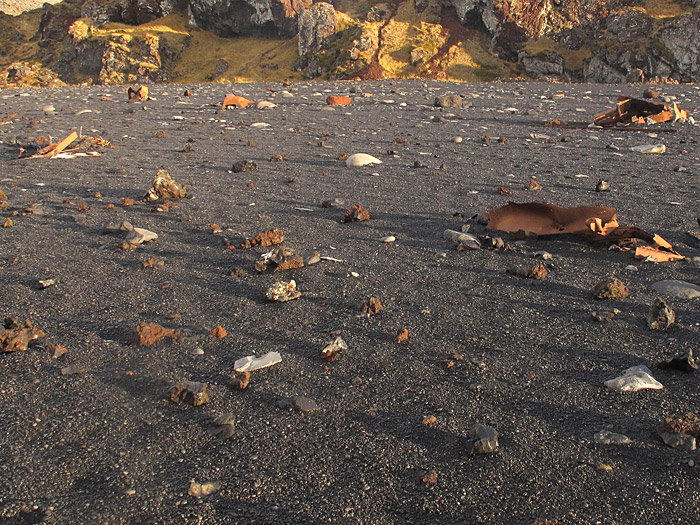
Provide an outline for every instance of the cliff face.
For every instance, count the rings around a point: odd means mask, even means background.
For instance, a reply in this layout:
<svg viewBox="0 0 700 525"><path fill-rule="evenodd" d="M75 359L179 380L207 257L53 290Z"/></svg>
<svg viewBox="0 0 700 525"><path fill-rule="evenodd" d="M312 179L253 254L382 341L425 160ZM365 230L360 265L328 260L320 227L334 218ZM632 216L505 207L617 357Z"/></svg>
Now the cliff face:
<svg viewBox="0 0 700 525"><path fill-rule="evenodd" d="M182 81L185 70L195 81L224 80L237 77L262 79L415 77L463 80L481 80L517 76L600 82L636 81L659 77L684 82L700 82L700 0L389 0L385 3L333 0L326 2L315 0L65 0L57 5L46 4L30 18L0 16L0 48L6 55L0 66L7 69L11 62L39 62L67 83L91 82L104 83ZM33 78L45 78L32 67L14 67L11 78L17 78L17 71L32 71ZM37 31L33 38L26 25L40 16ZM169 28L174 16L180 21L177 28ZM188 55L193 65L180 66Z"/></svg>
<svg viewBox="0 0 700 525"><path fill-rule="evenodd" d="M520 0L450 0L463 24L468 27L485 30L491 37L496 52L510 59L517 57L518 50L527 39L545 36L551 36L564 40L570 37L571 31L585 29L592 33L611 12L624 6L635 6L641 4L642 0Z"/></svg>
<svg viewBox="0 0 700 525"><path fill-rule="evenodd" d="M188 0L187 6L192 24L200 28L210 31L219 36L225 37L261 33L275 34L279 36L293 37L298 32L297 17L301 9L308 7L312 4L312 0Z"/></svg>

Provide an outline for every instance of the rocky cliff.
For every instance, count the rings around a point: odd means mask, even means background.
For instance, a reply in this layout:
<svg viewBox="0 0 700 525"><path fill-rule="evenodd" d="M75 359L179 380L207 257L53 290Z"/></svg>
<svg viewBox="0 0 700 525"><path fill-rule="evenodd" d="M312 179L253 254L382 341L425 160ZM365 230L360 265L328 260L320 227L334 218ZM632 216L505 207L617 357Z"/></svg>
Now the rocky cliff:
<svg viewBox="0 0 700 525"><path fill-rule="evenodd" d="M132 82L261 80L265 79L414 77L465 80L484 80L513 77L619 82L658 78L686 82L700 81L700 0L390 0L384 3L373 0L333 0L329 3L312 0L67 0L55 5L46 4L38 11L15 17L0 14L0 67L8 68L13 61L14 80L18 71L37 72L38 62L52 74L32 78L59 78L68 83L119 83Z"/></svg>

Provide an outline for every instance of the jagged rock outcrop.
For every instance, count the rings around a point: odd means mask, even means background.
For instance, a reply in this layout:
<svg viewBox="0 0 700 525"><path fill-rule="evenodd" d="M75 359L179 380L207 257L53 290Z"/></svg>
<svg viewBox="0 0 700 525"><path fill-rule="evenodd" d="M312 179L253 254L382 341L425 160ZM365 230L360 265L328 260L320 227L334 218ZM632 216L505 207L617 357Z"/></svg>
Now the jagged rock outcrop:
<svg viewBox="0 0 700 525"><path fill-rule="evenodd" d="M491 35L494 49L501 57L514 60L523 42L528 38L557 34L566 34L573 28L593 24L606 17L614 10L623 5L638 5L642 0L534 0L530 1L518 0L449 0L456 10L461 23L467 27L484 30Z"/></svg>
<svg viewBox="0 0 700 525"><path fill-rule="evenodd" d="M324 2L320 2L312 5L308 8L302 9L298 16L298 47L299 55L302 56L319 52L330 40L336 34L337 24L336 13L332 4Z"/></svg>
<svg viewBox="0 0 700 525"><path fill-rule="evenodd" d="M134 25L142 24L166 16L172 12L176 5L176 0L88 0L81 5L81 17L89 18L98 23L119 22Z"/></svg>
<svg viewBox="0 0 700 525"><path fill-rule="evenodd" d="M642 12L630 10L611 16L607 21L606 30L603 38L596 40L592 50L593 55L584 68L584 80L589 82L618 83L628 81L636 81L641 77L648 78L667 78L682 82L700 82L700 11L696 8L692 13L668 19L655 20Z"/></svg>
<svg viewBox="0 0 700 525"><path fill-rule="evenodd" d="M210 31L219 36L226 37L262 33L275 34L280 36L291 37L297 34L298 30L297 15L303 8L311 6L313 0L188 0L188 10L191 23L199 28Z"/></svg>

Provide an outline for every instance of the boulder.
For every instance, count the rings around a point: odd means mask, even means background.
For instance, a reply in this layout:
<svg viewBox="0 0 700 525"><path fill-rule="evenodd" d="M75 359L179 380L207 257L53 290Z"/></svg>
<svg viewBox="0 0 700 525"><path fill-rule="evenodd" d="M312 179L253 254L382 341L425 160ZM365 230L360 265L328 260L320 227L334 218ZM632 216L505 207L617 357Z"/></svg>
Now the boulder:
<svg viewBox="0 0 700 525"><path fill-rule="evenodd" d="M521 68L528 74L540 78L544 77L561 76L564 72L564 59L559 53L550 50L546 50L535 54L525 51L521 51L518 55L518 62Z"/></svg>

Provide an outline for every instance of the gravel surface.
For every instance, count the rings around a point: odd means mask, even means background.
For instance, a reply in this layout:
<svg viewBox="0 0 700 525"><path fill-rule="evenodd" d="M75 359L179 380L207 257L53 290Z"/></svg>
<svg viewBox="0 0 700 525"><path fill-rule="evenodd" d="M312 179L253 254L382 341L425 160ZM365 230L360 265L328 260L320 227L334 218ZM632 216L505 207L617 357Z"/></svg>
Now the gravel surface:
<svg viewBox="0 0 700 525"><path fill-rule="evenodd" d="M0 126L0 185L10 205L0 211L0 223L17 210L13 226L0 229L0 299L2 318L28 319L47 335L27 350L1 354L0 521L10 523L536 523L691 523L698 520L698 452L667 447L654 430L666 418L700 411L699 375L658 368L658 363L699 346L700 318L697 300L668 299L678 321L666 331L648 330L646 317L655 296L650 284L667 278L699 283L697 262L650 264L634 259L633 253L592 246L573 237L529 239L510 250L458 250L441 236L445 229L459 230L468 218L513 201L615 206L620 222L660 234L688 258L700 255L699 242L685 232L697 230L700 127L666 123L653 132L543 128L545 119L585 122L616 103L618 94L642 95L639 85L463 84L411 81L329 83L151 86L151 101L128 103L122 86L0 91L0 116L18 114ZM331 259L303 268L257 274L254 263L271 248L226 249L273 227L284 230L285 243L305 258L315 252ZM82 133L111 141L98 158L18 159L19 146L44 136L59 140L82 126ZM603 383L635 365L647 365L664 389L624 393L609 391ZM189 193L166 212L153 212L158 203L141 201L162 168ZM252 373L246 390L229 387L237 358L279 351L283 362ZM123 235L102 234L105 223L124 220L158 234L157 241L121 250ZM210 402L196 407L168 399L169 386L185 380L207 383ZM143 347L130 344L136 325L144 321L180 331L180 336ZM498 430L500 447L492 454L470 454L469 431L478 423ZM698 86L670 85L657 88L695 116L700 115ZM628 285L629 298L593 300L592 287L611 275ZM302 297L285 303L269 303L264 295L273 282L294 279ZM277 103L277 109L218 109L227 92ZM460 93L473 106L457 110L432 107L435 96ZM544 263L549 275L537 281L506 273L510 268ZM349 169L340 156L367 152L383 164ZM321 350L339 335L348 345L335 362L321 361ZM233 413L233 434L227 438L210 434L215 417ZM597 445L593 436L603 429L629 436L630 444ZM372 214L369 221L341 223L346 209L358 203ZM379 298L385 310L369 317L359 309L371 295ZM328 95L352 95L350 107L328 107L324 101ZM665 143L665 154L640 154L631 146ZM317 403L320 409L303 412L292 408L297 395ZM191 482L214 484L210 495L189 495ZM234 162L253 159L258 171L232 172ZM592 312L620 309L610 322L594 322ZM610 180L610 192L594 191L600 177ZM53 359L52 344L64 345L68 353ZM345 206L324 208L321 202L341 198ZM222 339L209 334L218 324L228 332ZM543 186L538 192L526 189L532 176ZM393 340L402 327L409 339L400 344ZM73 364L82 373L63 375L61 370ZM551 261L535 258L541 249L553 254ZM40 290L39 279L57 283ZM142 267L151 258L164 263Z"/></svg>

